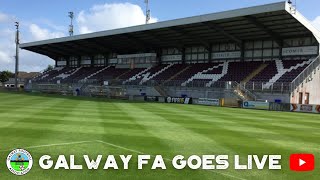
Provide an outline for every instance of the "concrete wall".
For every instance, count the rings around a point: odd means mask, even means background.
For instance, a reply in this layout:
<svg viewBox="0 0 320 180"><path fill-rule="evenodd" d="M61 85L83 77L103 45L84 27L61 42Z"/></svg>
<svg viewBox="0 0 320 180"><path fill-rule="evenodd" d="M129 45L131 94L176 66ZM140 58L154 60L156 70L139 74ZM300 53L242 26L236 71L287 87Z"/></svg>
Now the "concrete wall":
<svg viewBox="0 0 320 180"><path fill-rule="evenodd" d="M188 97L197 98L210 98L214 99L229 98L237 98L237 97L234 93L229 90L219 90L200 88L193 88L177 87L179 88L173 87L166 87L164 89L168 95L168 96L175 97L180 97L183 95L187 95ZM257 100L272 102L275 102L277 99L284 103L290 103L290 94L272 93L260 93L256 92L254 93L257 97ZM127 95L141 96L141 92L146 93L147 96L162 96L152 87L131 87L127 88ZM141 89L142 91L139 90Z"/></svg>
<svg viewBox="0 0 320 180"><path fill-rule="evenodd" d="M290 103L290 94L288 93L289 94L275 93L266 93L256 92L254 93L257 97L257 100L260 101L265 101L267 100L269 102L275 102L275 100L281 100L282 103Z"/></svg>
<svg viewBox="0 0 320 180"><path fill-rule="evenodd" d="M138 96L140 96L142 92L143 93L144 93L148 96L160 96L159 92L154 89L156 88L150 87L126 87L126 91L127 95Z"/></svg>
<svg viewBox="0 0 320 180"><path fill-rule="evenodd" d="M299 93L302 93L302 104L306 104L305 100L307 92L308 94L309 92L309 104L319 105L320 103L320 73L319 66L316 71L312 75L311 81L308 82L304 81L304 84L300 85L291 95L291 103L298 104L299 104Z"/></svg>
<svg viewBox="0 0 320 180"><path fill-rule="evenodd" d="M176 87L178 88L172 87L165 88L165 89L168 95L174 97L180 97L183 95L187 95L188 97L199 98L207 98L218 99L222 97L225 97L226 92L224 91L214 90L202 88L192 88Z"/></svg>

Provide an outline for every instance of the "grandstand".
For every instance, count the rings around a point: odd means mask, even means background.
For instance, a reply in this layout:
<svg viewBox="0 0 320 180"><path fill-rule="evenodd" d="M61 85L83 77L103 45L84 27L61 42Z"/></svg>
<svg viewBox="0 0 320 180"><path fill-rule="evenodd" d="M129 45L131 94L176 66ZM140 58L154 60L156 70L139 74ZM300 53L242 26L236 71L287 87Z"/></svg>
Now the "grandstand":
<svg viewBox="0 0 320 180"><path fill-rule="evenodd" d="M29 83L34 84L59 84L68 84L74 89L78 88L84 91L96 86L106 85L125 89L126 95L140 95L143 89L150 89L143 94L150 96L187 96L195 98L209 97L214 98L233 98L245 100L267 100L271 102L279 101L287 103L320 104L320 93L316 91L320 86L319 63L320 65L319 52L320 33L291 5L285 2L271 4L192 17L150 24L61 38L21 44L20 48L45 55L55 60L55 68L33 78Z"/></svg>

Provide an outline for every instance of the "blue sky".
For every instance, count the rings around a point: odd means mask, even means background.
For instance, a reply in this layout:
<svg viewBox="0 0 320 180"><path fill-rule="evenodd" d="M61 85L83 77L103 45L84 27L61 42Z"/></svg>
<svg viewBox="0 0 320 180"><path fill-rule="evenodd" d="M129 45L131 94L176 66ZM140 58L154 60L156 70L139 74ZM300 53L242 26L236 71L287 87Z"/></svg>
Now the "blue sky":
<svg viewBox="0 0 320 180"><path fill-rule="evenodd" d="M14 15L19 19L27 20L33 22L37 22L41 25L45 21L62 26L68 26L68 20L65 14L69 11L74 11L76 14L83 10L87 10L95 4L116 3L122 3L129 2L133 4L136 4L144 8L144 0L66 0L56 0L52 1L36 0L30 0L26 1L20 0L9 0L7 1L1 2L0 8L0 12ZM152 11L152 15L161 21L196 15L221 11L269 3L278 2L280 0L227 0L223 1L219 0L174 0L176 1L168 0L150 0L150 7ZM320 12L317 7L319 0L297 0L298 9L311 21L320 15Z"/></svg>
<svg viewBox="0 0 320 180"><path fill-rule="evenodd" d="M38 0L2 0L0 3L0 70L8 69L13 70L14 64L13 65L14 47L14 28L13 21L18 20L21 22L21 42L33 41L64 36L68 34L68 30L69 20L67 16L67 12L74 11L76 15L75 20L75 34L81 34L91 32L141 24L144 22L144 8L145 10L144 0L56 0L52 1ZM270 3L281 2L278 0L180 0L149 0L152 13L152 22L169 20L179 18L222 11ZM45 57L24 51L21 51L21 70L30 71L39 71L54 62ZM319 0L297 0L297 6L299 11L310 20L320 27L320 12L318 8Z"/></svg>

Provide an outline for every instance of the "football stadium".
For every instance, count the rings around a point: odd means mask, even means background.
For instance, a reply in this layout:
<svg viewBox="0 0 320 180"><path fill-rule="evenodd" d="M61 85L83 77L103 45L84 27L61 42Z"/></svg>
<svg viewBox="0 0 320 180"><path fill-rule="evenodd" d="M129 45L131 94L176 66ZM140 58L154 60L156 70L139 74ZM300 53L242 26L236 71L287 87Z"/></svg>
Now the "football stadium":
<svg viewBox="0 0 320 180"><path fill-rule="evenodd" d="M55 63L54 68L40 73L33 77L25 80L16 80L16 85L0 88L0 137L1 141L0 154L0 179L20 178L25 179L238 179L242 180L261 179L320 179L320 142L320 58L319 53L320 33L297 9L293 4L289 1L232 10L148 24L20 44L18 48L50 57ZM132 156L125 163L124 156Z"/></svg>

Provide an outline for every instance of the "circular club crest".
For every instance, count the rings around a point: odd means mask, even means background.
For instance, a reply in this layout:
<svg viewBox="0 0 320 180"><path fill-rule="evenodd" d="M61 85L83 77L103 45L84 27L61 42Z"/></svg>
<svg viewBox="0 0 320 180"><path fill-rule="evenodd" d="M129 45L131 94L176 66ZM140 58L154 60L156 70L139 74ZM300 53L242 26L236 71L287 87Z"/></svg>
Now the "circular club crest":
<svg viewBox="0 0 320 180"><path fill-rule="evenodd" d="M33 163L33 159L30 153L27 151L23 149L16 149L12 151L11 151L6 160L7 166L10 171L11 172L16 175L24 175L28 173L32 167Z"/></svg>

